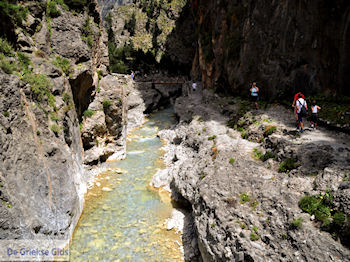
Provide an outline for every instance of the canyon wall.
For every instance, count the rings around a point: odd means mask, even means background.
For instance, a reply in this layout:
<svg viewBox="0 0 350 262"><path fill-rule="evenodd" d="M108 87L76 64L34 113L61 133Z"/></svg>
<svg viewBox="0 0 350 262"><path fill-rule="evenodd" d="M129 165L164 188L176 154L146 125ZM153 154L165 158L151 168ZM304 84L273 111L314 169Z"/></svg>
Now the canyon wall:
<svg viewBox="0 0 350 262"><path fill-rule="evenodd" d="M179 75L189 75L196 47L195 21L190 3L184 0L174 0L170 1L136 1L134 3L123 5L115 5L106 18L109 36L110 71L118 73L129 73L132 71L137 72L141 75L159 72L166 74Z"/></svg>
<svg viewBox="0 0 350 262"><path fill-rule="evenodd" d="M0 69L1 89L0 102L0 239L42 238L47 239L69 239L80 216L83 205L83 196L86 190L86 179L83 164L85 155L80 129L84 129L88 117L87 110L91 102L104 93L98 91L99 82L104 83L107 77L108 57L106 42L107 36L103 29L96 0L87 1L86 6L76 7L59 4L54 1L26 1L23 5L19 3L6 3L1 15L8 16L9 24L0 24L7 29L1 32ZM23 21L18 22L8 10L13 10L19 7L27 13L22 17ZM108 104L105 109L106 113L112 120L119 104ZM122 131L110 124L106 126L106 133L116 133Z"/></svg>
<svg viewBox="0 0 350 262"><path fill-rule="evenodd" d="M198 50L193 63L192 76L201 79L206 88L213 88L218 91L236 94L248 94L252 82L256 81L261 89L261 94L267 98L288 96L297 91L301 91L308 95L314 95L320 92L342 95L350 95L350 91L346 86L349 81L350 71L349 61L350 51L350 6L348 1L324 1L318 0L306 1L302 0L292 1L226 1L192 0L191 4L197 19L198 27Z"/></svg>

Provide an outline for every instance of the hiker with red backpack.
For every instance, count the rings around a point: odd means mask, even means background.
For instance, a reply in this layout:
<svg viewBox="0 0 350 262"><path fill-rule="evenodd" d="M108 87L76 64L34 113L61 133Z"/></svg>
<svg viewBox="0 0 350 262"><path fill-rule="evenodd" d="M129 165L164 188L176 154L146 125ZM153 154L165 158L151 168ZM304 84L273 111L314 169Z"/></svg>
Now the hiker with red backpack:
<svg viewBox="0 0 350 262"><path fill-rule="evenodd" d="M297 109L295 105L296 105L296 101L298 100L300 94L301 94L303 99L305 99L305 96L300 92L299 92L294 95L294 99L292 105L293 109L294 107L294 112L295 118L298 124L298 122Z"/></svg>
<svg viewBox="0 0 350 262"><path fill-rule="evenodd" d="M299 93L298 98L295 103L296 107L296 110L298 119L298 127L300 127L300 131L301 133L304 132L303 125L302 117L306 117L307 115L307 105L306 101L303 97L303 94Z"/></svg>

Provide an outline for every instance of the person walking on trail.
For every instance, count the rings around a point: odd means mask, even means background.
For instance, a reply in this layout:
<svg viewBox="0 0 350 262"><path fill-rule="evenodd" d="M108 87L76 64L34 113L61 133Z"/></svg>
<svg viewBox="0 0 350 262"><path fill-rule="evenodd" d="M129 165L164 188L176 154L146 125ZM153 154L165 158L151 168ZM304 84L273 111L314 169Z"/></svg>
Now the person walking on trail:
<svg viewBox="0 0 350 262"><path fill-rule="evenodd" d="M197 83L195 82L192 83L192 88L193 92L195 92L197 88Z"/></svg>
<svg viewBox="0 0 350 262"><path fill-rule="evenodd" d="M316 129L318 121L318 118L317 117L319 110L322 108L317 105L315 100L313 100L312 103L311 109L312 113L311 120L311 127L315 129Z"/></svg>
<svg viewBox="0 0 350 262"><path fill-rule="evenodd" d="M256 85L256 82L253 82L251 89L250 87L251 97L253 104L255 104L256 109L258 109L258 103L259 95L258 97L259 89Z"/></svg>
<svg viewBox="0 0 350 262"><path fill-rule="evenodd" d="M292 104L293 110L294 108L294 113L297 124L298 126L298 122L297 109L295 105L296 105L296 101L298 100L299 96L301 93L302 92L299 92L294 95L294 99ZM305 99L305 97L302 93L302 98Z"/></svg>
<svg viewBox="0 0 350 262"><path fill-rule="evenodd" d="M297 101L296 102L296 107L298 119L298 127L300 127L300 131L301 133L304 132L303 123L302 117L307 115L307 104L303 97L304 96L300 93L298 97L299 97Z"/></svg>
<svg viewBox="0 0 350 262"><path fill-rule="evenodd" d="M135 75L133 71L132 70L131 75L132 80L135 80Z"/></svg>

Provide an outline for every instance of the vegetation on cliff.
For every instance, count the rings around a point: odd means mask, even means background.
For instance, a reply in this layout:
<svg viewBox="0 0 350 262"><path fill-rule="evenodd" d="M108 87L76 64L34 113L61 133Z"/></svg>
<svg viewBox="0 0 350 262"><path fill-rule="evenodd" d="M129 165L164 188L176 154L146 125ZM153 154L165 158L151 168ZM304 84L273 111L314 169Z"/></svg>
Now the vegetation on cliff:
<svg viewBox="0 0 350 262"><path fill-rule="evenodd" d="M147 73L154 70L162 69L172 71L178 70L170 58L166 53L166 43L175 26L175 23L186 3L186 0L173 0L171 1L140 1L134 4L115 7L106 18L107 28L109 35L109 47L110 67L111 71L119 73L126 73L132 70Z"/></svg>

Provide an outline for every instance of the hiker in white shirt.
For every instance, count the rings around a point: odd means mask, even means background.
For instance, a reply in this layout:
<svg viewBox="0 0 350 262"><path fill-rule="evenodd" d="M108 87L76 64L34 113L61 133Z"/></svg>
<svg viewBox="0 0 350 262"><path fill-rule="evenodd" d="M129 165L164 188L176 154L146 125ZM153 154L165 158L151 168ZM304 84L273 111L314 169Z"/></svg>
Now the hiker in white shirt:
<svg viewBox="0 0 350 262"><path fill-rule="evenodd" d="M317 115L319 111L322 108L317 105L315 100L313 100L311 108L312 113L311 120L311 127L315 129L316 129L318 121Z"/></svg>
<svg viewBox="0 0 350 262"><path fill-rule="evenodd" d="M195 82L193 83L192 84L192 90L195 91L196 91L197 87L197 83Z"/></svg>
<svg viewBox="0 0 350 262"><path fill-rule="evenodd" d="M297 109L298 123L298 127L300 127L300 132L304 132L303 125L302 117L305 116L306 116L306 114L302 108L305 107L306 111L307 109L307 105L306 101L302 98L302 94L300 92L298 100L296 102Z"/></svg>

